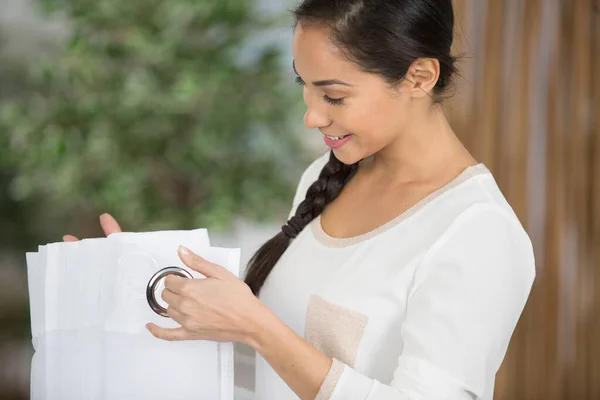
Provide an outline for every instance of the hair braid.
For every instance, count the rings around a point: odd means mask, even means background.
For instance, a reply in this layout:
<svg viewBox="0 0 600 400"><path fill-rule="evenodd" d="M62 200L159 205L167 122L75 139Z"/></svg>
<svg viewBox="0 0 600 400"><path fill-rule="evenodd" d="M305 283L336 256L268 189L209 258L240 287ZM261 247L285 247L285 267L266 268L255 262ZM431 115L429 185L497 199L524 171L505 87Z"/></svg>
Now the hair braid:
<svg viewBox="0 0 600 400"><path fill-rule="evenodd" d="M347 165L339 161L331 151L328 163L322 169L317 180L308 188L305 199L299 204L293 217L282 227L282 231L266 242L250 259L247 270L245 280L255 295L258 295L269 274L294 238L313 220L322 213L326 206L334 200L340 193L345 184L352 178L356 171L358 164Z"/></svg>

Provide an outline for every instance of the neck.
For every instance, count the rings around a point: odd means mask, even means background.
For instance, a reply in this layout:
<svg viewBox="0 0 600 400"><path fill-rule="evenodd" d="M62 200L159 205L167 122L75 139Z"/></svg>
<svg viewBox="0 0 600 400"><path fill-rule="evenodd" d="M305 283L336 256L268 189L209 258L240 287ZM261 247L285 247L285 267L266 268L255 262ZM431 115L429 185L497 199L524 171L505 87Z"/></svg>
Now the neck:
<svg viewBox="0 0 600 400"><path fill-rule="evenodd" d="M369 165L369 170L380 176L385 176L396 182L410 182L426 180L430 177L447 169L456 169L460 171L467 164L472 164L476 163L454 133L440 106L434 106L424 113L422 118L415 118L405 131L400 134L396 140L372 156Z"/></svg>

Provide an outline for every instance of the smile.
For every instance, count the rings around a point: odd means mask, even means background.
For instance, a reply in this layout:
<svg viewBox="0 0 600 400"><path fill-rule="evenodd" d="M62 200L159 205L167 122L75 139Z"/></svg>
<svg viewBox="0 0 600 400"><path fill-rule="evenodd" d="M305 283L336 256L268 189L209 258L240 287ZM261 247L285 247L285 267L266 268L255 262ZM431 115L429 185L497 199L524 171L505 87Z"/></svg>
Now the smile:
<svg viewBox="0 0 600 400"><path fill-rule="evenodd" d="M351 134L344 135L340 136L331 136L323 134L324 140L327 145L331 148L333 149L337 149L343 146L352 139L353 135Z"/></svg>
<svg viewBox="0 0 600 400"><path fill-rule="evenodd" d="M351 135L349 135L348 133L348 135L338 136L334 136L324 135L329 139L335 141L337 141L345 138Z"/></svg>

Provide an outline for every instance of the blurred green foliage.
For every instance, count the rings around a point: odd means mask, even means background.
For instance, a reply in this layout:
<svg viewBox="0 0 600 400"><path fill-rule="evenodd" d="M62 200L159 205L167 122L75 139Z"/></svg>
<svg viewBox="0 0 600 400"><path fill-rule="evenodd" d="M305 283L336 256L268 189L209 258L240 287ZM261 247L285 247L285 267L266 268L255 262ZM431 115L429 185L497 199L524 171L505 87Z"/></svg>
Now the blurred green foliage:
<svg viewBox="0 0 600 400"><path fill-rule="evenodd" d="M256 15L250 0L159 0L43 0L46 11L66 13L70 22L71 35L64 49L45 58L29 70L28 91L2 105L0 123L0 184L4 190L0 197L3 213L13 208L13 226L32 225L35 232L43 228L46 234L81 233L100 212L109 211L129 230L186 229L197 227L226 227L235 215L257 220L283 216L288 209L296 176L303 159L300 143L290 127L298 115L299 96L282 67L282 55L276 43L247 51L247 45L259 38L274 22ZM40 237L37 233L21 232L24 241Z"/></svg>

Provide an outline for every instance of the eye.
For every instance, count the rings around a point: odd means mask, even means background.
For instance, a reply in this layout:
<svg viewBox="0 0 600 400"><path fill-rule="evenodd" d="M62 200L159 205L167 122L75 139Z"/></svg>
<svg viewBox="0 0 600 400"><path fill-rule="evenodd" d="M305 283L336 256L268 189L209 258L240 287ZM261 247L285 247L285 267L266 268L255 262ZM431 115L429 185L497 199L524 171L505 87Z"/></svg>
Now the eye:
<svg viewBox="0 0 600 400"><path fill-rule="evenodd" d="M326 95L324 95L323 98L326 102L332 105L339 105L343 104L343 98L332 98Z"/></svg>
<svg viewBox="0 0 600 400"><path fill-rule="evenodd" d="M323 98L326 102L332 105L339 105L343 104L343 98L332 98L324 94ZM299 76L295 77L295 82L299 85L305 86L305 81Z"/></svg>

